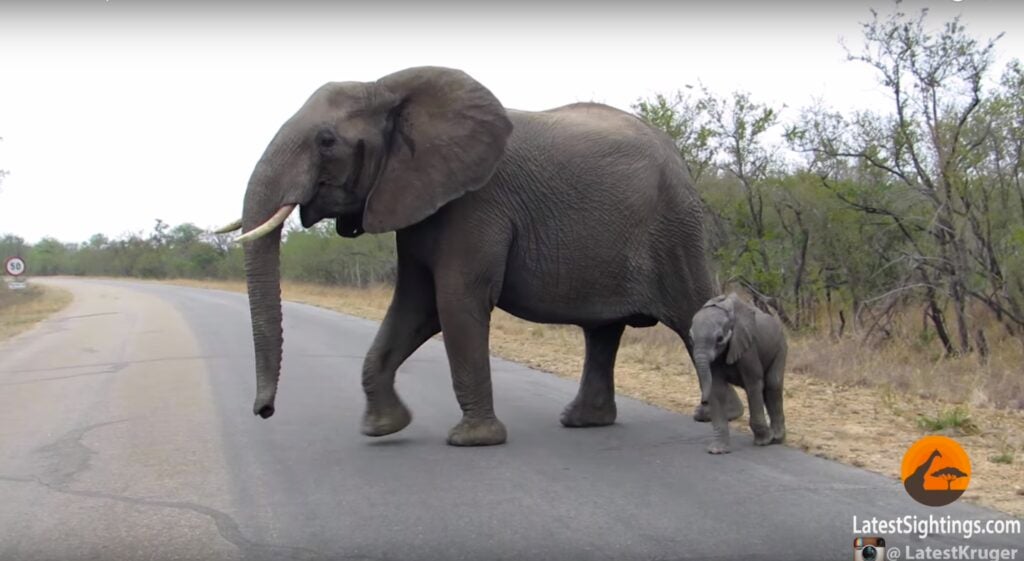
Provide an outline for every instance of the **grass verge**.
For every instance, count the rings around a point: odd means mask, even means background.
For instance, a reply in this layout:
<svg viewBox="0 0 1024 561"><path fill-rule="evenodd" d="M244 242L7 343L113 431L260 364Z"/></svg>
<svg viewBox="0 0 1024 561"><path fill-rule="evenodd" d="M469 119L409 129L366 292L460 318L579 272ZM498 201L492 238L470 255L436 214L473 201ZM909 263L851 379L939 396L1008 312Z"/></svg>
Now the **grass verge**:
<svg viewBox="0 0 1024 561"><path fill-rule="evenodd" d="M834 342L819 336L802 336L792 341L785 390L789 445L819 456L898 478L903 453L914 441L928 434L952 435L965 449L973 461L970 488L964 499L1024 517L1024 462L1014 458L1013 450L1024 450L1024 411L996 408L990 403L960 403L938 394L908 389L902 380L895 384L887 373L894 365L878 353L855 352L851 341ZM627 329L618 355L615 382L617 392L689 416L700 396L694 371L676 334L661 326L645 329ZM583 365L583 336L577 327L532 324L496 309L492 318L491 351L495 355L567 378L578 379ZM392 295L389 287L358 289L285 282L282 288L284 298L375 320L382 319ZM937 364L923 369L937 376L931 386L969 369L968 364ZM243 282L180 280L172 284L245 292ZM821 362L828 373L814 371L826 349L839 347L833 356L842 358L843 363ZM736 439L750 438L746 416L733 424ZM553 424L560 411L551 411Z"/></svg>
<svg viewBox="0 0 1024 561"><path fill-rule="evenodd" d="M5 284L0 284L0 341L10 338L29 329L45 318L67 306L72 301L72 295L68 292L59 288L29 284L26 289L18 290L9 290Z"/></svg>

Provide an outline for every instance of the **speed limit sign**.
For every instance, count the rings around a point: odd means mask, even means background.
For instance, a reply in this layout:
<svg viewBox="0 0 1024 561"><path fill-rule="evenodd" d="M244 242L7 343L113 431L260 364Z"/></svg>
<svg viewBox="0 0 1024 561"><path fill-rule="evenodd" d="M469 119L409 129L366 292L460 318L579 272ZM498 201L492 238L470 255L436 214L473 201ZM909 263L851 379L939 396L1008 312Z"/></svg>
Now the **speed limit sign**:
<svg viewBox="0 0 1024 561"><path fill-rule="evenodd" d="M25 273L26 267L24 260L19 257L8 257L4 263L4 268L7 274L17 277Z"/></svg>

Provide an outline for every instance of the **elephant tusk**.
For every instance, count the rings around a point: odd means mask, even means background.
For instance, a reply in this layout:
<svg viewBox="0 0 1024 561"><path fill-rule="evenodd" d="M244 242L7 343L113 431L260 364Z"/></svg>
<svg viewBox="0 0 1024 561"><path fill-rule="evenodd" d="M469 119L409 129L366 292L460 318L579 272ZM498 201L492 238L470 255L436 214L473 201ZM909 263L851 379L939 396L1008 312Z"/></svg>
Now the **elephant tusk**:
<svg viewBox="0 0 1024 561"><path fill-rule="evenodd" d="M234 242L245 242L260 238L281 225L295 208L296 204L289 204L283 206L268 220L259 226L235 238Z"/></svg>
<svg viewBox="0 0 1024 561"><path fill-rule="evenodd" d="M239 219L213 231L214 234L223 234L233 232L240 229L242 226L242 221L240 217Z"/></svg>

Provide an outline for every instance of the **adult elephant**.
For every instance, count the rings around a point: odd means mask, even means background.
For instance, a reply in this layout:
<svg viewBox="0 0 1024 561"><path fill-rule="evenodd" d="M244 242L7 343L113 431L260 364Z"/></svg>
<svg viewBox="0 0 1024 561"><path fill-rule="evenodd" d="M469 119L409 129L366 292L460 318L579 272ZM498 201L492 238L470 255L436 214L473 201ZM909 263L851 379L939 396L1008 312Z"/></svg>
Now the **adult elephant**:
<svg viewBox="0 0 1024 561"><path fill-rule="evenodd" d="M580 103L541 112L506 110L489 90L460 70L419 66L369 82L328 83L317 90L280 129L256 165L245 193L242 220L231 226L242 228L257 374L254 413L266 419L273 414L282 356L282 324L279 256L281 223L298 206L304 228L331 217L341 237L396 231L398 270L393 300L364 362L362 380L367 404L361 432L372 437L398 432L412 419L393 387L396 370L427 339L442 330L462 419L448 434L450 445L493 445L506 441L506 430L493 409L488 346L490 314L495 306L529 321L580 325L585 332L586 358L578 395L562 412L561 423L573 427L608 425L615 421L613 366L624 326L650 326L660 321L686 339L693 314L713 295L704 257L700 203L671 139L629 114L600 104Z"/></svg>

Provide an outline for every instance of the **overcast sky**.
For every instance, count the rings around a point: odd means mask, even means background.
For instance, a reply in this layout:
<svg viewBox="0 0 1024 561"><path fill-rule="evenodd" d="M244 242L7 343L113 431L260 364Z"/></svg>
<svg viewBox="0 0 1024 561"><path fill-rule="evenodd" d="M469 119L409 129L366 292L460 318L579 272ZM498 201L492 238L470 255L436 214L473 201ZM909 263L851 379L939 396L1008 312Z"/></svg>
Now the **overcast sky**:
<svg viewBox="0 0 1024 561"><path fill-rule="evenodd" d="M742 88L759 100L787 105L786 118L818 97L841 109L885 104L872 74L862 65L845 61L839 38L854 46L861 43L859 22L869 19L871 6L886 14L893 4L882 0L779 2L653 2L642 0L611 2L391 3L265 2L253 4L80 0L73 2L2 2L0 15L0 168L11 172L0 187L0 233L15 233L32 243L47 235L66 241L83 241L96 232L115 237L131 231L151 230L155 219L212 227L239 217L243 192L253 166L280 125L325 81L370 80L409 66L437 65L461 68L488 87L508 107L537 111L577 101L600 101L626 110L639 98L701 82L720 94ZM998 44L997 75L1009 58L1024 58L1024 2L995 0L908 0L903 6L912 12L928 5L934 25L959 13L974 37L985 38L1008 32Z"/></svg>

